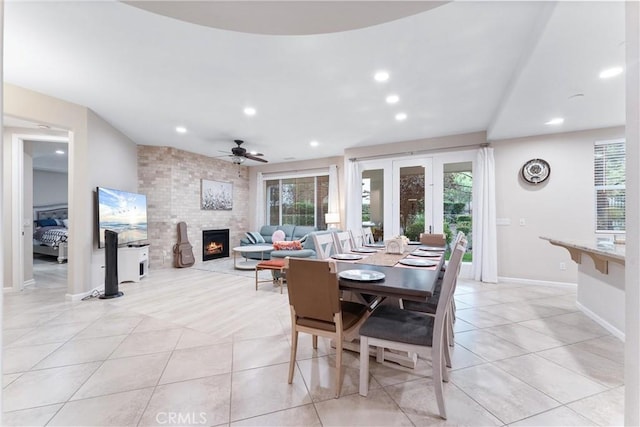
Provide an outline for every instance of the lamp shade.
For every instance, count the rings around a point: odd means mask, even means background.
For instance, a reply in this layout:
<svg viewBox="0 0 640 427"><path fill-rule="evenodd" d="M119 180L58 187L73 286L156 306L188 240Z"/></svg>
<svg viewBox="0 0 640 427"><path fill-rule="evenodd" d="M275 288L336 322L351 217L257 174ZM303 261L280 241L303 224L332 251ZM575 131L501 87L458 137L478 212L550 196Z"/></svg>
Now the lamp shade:
<svg viewBox="0 0 640 427"><path fill-rule="evenodd" d="M326 213L325 216L325 223L328 224L335 224L340 223L340 218L339 213Z"/></svg>

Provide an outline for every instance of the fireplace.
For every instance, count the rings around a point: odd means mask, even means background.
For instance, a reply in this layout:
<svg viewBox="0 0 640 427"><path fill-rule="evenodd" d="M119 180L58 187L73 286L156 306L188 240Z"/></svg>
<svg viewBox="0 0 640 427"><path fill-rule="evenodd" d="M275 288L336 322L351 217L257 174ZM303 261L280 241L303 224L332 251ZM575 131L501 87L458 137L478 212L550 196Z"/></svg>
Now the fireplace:
<svg viewBox="0 0 640 427"><path fill-rule="evenodd" d="M203 261L205 261L225 257L229 257L229 229L221 229L217 230L203 230L203 240L202 238L203 246Z"/></svg>

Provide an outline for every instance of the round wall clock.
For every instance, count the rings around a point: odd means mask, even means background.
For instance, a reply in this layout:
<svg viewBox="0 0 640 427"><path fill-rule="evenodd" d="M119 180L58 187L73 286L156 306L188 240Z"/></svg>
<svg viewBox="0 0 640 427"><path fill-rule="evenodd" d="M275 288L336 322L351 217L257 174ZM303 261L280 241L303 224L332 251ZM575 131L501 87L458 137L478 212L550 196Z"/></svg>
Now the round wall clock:
<svg viewBox="0 0 640 427"><path fill-rule="evenodd" d="M549 177L550 173L550 165L545 160L541 159L531 159L524 164L521 170L521 174L523 178L526 182L534 184L538 184L543 182Z"/></svg>

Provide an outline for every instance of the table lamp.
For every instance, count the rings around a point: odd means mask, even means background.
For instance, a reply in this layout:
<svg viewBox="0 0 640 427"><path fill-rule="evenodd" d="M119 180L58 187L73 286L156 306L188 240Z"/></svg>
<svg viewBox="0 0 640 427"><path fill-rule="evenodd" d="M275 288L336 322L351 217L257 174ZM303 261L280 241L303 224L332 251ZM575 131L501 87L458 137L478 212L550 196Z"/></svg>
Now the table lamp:
<svg viewBox="0 0 640 427"><path fill-rule="evenodd" d="M326 213L325 216L325 223L327 224L328 228L337 228L337 224L341 223L340 222L340 218L339 213Z"/></svg>

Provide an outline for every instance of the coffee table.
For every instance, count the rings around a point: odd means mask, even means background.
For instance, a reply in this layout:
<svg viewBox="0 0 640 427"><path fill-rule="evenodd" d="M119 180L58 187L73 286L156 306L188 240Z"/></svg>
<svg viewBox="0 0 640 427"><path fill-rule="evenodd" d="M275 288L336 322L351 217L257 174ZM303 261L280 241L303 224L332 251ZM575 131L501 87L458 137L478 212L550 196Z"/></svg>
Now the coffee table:
<svg viewBox="0 0 640 427"><path fill-rule="evenodd" d="M261 257L260 261L264 260L264 254L272 251L274 247L270 244L266 245L254 245L240 246L232 248L234 264L234 268L240 270L254 270L259 260L251 260L247 259L247 254L252 253L260 253ZM238 252L242 254L244 258L244 261L237 261L237 256Z"/></svg>

